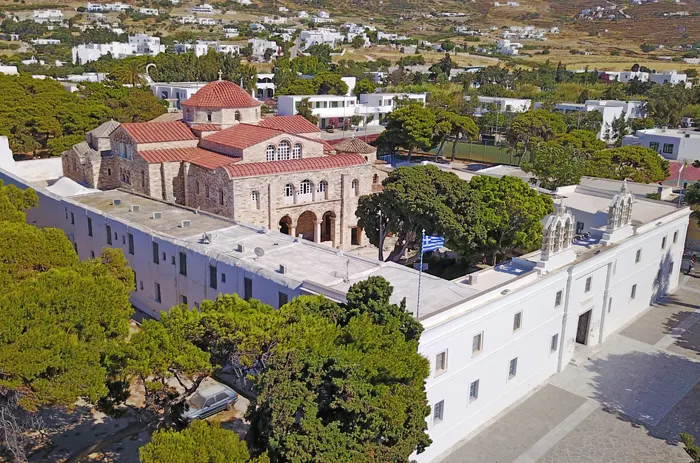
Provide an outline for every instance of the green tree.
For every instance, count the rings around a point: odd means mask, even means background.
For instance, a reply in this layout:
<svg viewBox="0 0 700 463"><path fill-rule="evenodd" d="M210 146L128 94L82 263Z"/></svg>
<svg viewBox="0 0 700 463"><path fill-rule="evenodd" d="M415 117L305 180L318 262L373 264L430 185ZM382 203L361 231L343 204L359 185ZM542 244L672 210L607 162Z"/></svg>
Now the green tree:
<svg viewBox="0 0 700 463"><path fill-rule="evenodd" d="M506 137L510 146L520 156L521 162L524 153L531 152L537 144L551 140L557 136L566 132L566 124L561 116L556 113L544 110L535 110L522 113L515 116L506 133Z"/></svg>
<svg viewBox="0 0 700 463"><path fill-rule="evenodd" d="M386 129L380 136L381 142L404 148L408 151L408 160L410 161L413 151L417 148L425 150L429 149L432 143L433 130L436 123L436 118L433 112L418 105L409 105L392 111L386 119Z"/></svg>
<svg viewBox="0 0 700 463"><path fill-rule="evenodd" d="M573 147L563 146L540 145L533 153L534 160L528 162L524 162L522 166L523 171L532 174L531 183L535 184L543 188L554 191L560 186L573 185L579 184L580 180L584 173L585 167L585 159L578 155Z"/></svg>
<svg viewBox="0 0 700 463"><path fill-rule="evenodd" d="M469 183L470 192L477 197L480 205L479 215L484 224L485 234L475 236L475 245L479 252L489 256L494 264L506 258L516 249L524 253L537 248L541 244L542 234L542 219L554 210L551 197L538 193L522 180L516 177L506 176L499 178L484 176L475 176Z"/></svg>
<svg viewBox="0 0 700 463"><path fill-rule="evenodd" d="M351 46L356 49L359 49L364 47L365 43L364 37L361 35L357 35L352 39L351 44Z"/></svg>
<svg viewBox="0 0 700 463"><path fill-rule="evenodd" d="M150 442L139 449L140 463L193 463L197 462L218 463L268 463L269 459L265 456L258 458L250 458L246 443L241 441L235 432L220 428L218 424L211 424L205 421L196 421L180 432L173 429L162 429L155 432Z"/></svg>
<svg viewBox="0 0 700 463"><path fill-rule="evenodd" d="M684 445L686 453L691 457L694 463L700 462L700 448L694 442L692 435L685 433L680 433L681 440Z"/></svg>
<svg viewBox="0 0 700 463"><path fill-rule="evenodd" d="M303 98L300 102L297 108L297 113L315 125L318 125L318 117L313 114L311 104L308 98Z"/></svg>
<svg viewBox="0 0 700 463"><path fill-rule="evenodd" d="M315 90L314 94L327 95L329 94L334 95L345 95L348 91L348 87L346 83L341 80L341 76L338 74L330 72L321 72L313 77L311 80Z"/></svg>
<svg viewBox="0 0 700 463"><path fill-rule="evenodd" d="M355 86L353 90L354 95L367 94L374 93L377 87L376 83L367 78L358 81Z"/></svg>
<svg viewBox="0 0 700 463"><path fill-rule="evenodd" d="M458 142L461 138L466 138L470 141L478 139L479 130L476 124L472 118L455 113L451 111L442 111L437 114L436 133L440 138L440 144L436 154L441 153L445 142L450 136L453 140L450 159L454 162L456 154L456 149Z"/></svg>
<svg viewBox="0 0 700 463"><path fill-rule="evenodd" d="M595 152L606 148L606 145L604 141L598 139L596 133L586 130L574 130L568 133L559 135L547 143L548 145L555 146L564 146L573 148L578 153L588 156Z"/></svg>
<svg viewBox="0 0 700 463"><path fill-rule="evenodd" d="M635 182L646 183L659 182L669 177L669 161L661 157L655 150L639 146L623 146L623 147L598 151L586 162L585 174L589 176L622 180L627 179Z"/></svg>

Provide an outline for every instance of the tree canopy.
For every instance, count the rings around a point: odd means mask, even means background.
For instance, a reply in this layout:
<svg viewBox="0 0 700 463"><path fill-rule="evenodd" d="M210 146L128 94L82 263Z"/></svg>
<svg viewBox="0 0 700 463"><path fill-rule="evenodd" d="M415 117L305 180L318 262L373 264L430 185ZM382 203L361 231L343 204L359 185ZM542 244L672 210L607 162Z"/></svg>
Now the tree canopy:
<svg viewBox="0 0 700 463"><path fill-rule="evenodd" d="M585 159L581 156L570 146L555 146L544 144L539 146L533 153L533 160L522 164L522 170L533 175L531 182L538 185L543 188L554 191L560 186L573 185L577 185L584 173L585 167Z"/></svg>
<svg viewBox="0 0 700 463"><path fill-rule="evenodd" d="M392 146L405 148L408 152L409 161L413 152L416 148L427 150L431 147L433 139L433 130L436 123L436 118L434 114L430 109L414 104L409 104L392 111L386 119L386 130L381 134L379 143L387 144Z"/></svg>
<svg viewBox="0 0 700 463"><path fill-rule="evenodd" d="M619 180L627 179L635 182L650 183L665 180L669 175L669 161L661 157L655 150L639 146L624 146L622 147L597 151L586 163L586 175Z"/></svg>

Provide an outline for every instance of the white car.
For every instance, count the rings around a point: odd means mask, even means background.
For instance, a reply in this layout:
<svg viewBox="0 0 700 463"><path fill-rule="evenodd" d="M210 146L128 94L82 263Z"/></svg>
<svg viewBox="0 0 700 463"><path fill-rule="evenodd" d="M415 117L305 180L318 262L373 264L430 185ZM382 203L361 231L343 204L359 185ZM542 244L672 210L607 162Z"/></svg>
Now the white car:
<svg viewBox="0 0 700 463"><path fill-rule="evenodd" d="M238 395L235 391L224 384L217 384L200 389L196 392L187 400L183 411L180 415L180 420L186 423L198 419L202 419L213 415L225 409L230 410L236 402Z"/></svg>

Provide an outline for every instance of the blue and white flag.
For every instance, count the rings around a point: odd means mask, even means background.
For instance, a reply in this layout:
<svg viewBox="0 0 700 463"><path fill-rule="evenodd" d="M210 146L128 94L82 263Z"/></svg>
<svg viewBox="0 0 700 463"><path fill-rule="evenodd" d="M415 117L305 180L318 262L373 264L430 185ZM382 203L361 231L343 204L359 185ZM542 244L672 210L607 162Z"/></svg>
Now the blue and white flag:
<svg viewBox="0 0 700 463"><path fill-rule="evenodd" d="M433 251L441 248L445 246L445 238L441 236L429 236L423 235L422 240L422 247L421 249L422 253Z"/></svg>

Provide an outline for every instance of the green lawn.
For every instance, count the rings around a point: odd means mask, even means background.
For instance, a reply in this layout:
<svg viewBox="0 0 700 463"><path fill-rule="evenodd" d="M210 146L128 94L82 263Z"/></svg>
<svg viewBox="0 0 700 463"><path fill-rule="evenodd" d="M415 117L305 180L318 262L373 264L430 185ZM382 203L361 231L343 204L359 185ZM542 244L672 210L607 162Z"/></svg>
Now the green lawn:
<svg viewBox="0 0 700 463"><path fill-rule="evenodd" d="M499 164L518 165L518 159L508 153L508 149L495 146L472 143L458 142L456 152L456 159L475 162L481 162L493 164ZM446 142L443 148L442 156L450 159L453 142Z"/></svg>

